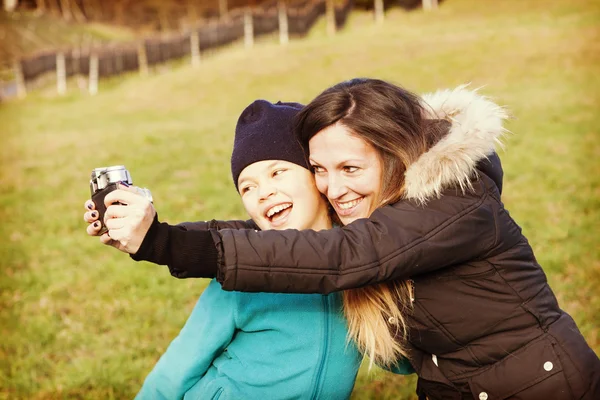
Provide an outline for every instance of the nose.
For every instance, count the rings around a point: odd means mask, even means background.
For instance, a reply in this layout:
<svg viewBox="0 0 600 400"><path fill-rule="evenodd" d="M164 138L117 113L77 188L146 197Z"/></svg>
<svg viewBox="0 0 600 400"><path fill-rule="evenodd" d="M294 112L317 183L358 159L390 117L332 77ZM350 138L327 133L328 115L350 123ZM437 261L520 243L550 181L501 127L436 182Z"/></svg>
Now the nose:
<svg viewBox="0 0 600 400"><path fill-rule="evenodd" d="M268 199L270 196L274 195L277 191L275 185L268 183L263 183L258 186L258 193L260 201Z"/></svg>
<svg viewBox="0 0 600 400"><path fill-rule="evenodd" d="M340 198L348 192L347 186L346 186L343 178L338 176L335 174L329 174L326 185L327 185L326 190L322 191L325 193L329 200L335 200Z"/></svg>

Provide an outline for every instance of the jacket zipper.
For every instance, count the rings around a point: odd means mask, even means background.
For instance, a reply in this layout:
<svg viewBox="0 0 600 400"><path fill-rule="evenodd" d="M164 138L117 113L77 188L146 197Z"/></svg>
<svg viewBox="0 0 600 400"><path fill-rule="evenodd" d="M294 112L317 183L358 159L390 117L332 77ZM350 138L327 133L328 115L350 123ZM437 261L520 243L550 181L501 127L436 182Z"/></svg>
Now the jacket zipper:
<svg viewBox="0 0 600 400"><path fill-rule="evenodd" d="M329 322L329 295L322 296L322 300L324 308L324 339L323 337L324 345L323 350L321 353L319 364L317 371L316 380L311 397L314 400L318 398L317 396L321 385L321 376L323 372L323 368L328 350Z"/></svg>

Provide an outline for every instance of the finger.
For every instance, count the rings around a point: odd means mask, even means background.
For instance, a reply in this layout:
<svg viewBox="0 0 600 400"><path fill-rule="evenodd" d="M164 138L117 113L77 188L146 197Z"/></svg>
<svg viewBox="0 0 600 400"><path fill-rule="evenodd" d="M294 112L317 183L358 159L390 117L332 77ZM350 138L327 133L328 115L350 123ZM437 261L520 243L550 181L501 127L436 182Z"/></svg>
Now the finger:
<svg viewBox="0 0 600 400"><path fill-rule="evenodd" d="M133 193L138 193L140 188L137 186L127 184L123 182L119 182L118 187L118 189L126 191Z"/></svg>
<svg viewBox="0 0 600 400"><path fill-rule="evenodd" d="M101 228L101 226L100 222L97 221L87 226L86 230L87 234L91 236L97 236Z"/></svg>
<svg viewBox="0 0 600 400"><path fill-rule="evenodd" d="M110 244L111 241L112 243L112 238L107 234L109 233L105 233L100 236L100 241L104 244Z"/></svg>
<svg viewBox="0 0 600 400"><path fill-rule="evenodd" d="M128 236L127 229L119 228L114 228L108 230L105 235L106 235L114 242L123 245L129 240Z"/></svg>
<svg viewBox="0 0 600 400"><path fill-rule="evenodd" d="M126 224L126 219L124 218L110 218L105 220L105 225L108 230L122 229ZM109 235L113 238L114 239L113 235Z"/></svg>
<svg viewBox="0 0 600 400"><path fill-rule="evenodd" d="M85 210L93 210L95 209L95 205L93 201L90 199L84 203Z"/></svg>
<svg viewBox="0 0 600 400"><path fill-rule="evenodd" d="M119 218L124 218L133 215L136 209L131 206L124 205L118 204L113 204L108 207L105 212L104 217L104 222L110 219Z"/></svg>
<svg viewBox="0 0 600 400"><path fill-rule="evenodd" d="M125 204L130 205L140 204L144 202L148 202L143 195L136 194L135 190L134 192L118 189L111 192L105 197L104 202L107 207L108 207L114 203L117 202Z"/></svg>
<svg viewBox="0 0 600 400"><path fill-rule="evenodd" d="M98 219L99 215L99 213L98 212L94 210L95 211L91 211L84 213L84 221L90 223L92 223Z"/></svg>

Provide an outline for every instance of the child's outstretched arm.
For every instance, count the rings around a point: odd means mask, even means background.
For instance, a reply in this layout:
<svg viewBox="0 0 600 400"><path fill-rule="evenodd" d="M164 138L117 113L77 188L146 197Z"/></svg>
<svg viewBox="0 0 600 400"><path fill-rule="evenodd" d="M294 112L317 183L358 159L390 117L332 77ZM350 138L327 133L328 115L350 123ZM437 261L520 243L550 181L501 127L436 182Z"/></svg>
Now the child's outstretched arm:
<svg viewBox="0 0 600 400"><path fill-rule="evenodd" d="M223 291L220 284L216 280L212 280L201 296L182 330L169 346L145 380L140 392L136 395L136 400L182 399L187 391L202 378L213 361L226 347L232 339L235 328L235 293Z"/></svg>

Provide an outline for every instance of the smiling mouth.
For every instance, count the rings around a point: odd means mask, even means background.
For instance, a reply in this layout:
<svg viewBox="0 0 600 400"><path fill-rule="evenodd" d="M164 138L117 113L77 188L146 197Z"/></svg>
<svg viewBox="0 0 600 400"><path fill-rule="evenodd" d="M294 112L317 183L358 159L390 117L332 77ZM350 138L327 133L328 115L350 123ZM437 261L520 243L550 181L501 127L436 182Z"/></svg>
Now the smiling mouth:
<svg viewBox="0 0 600 400"><path fill-rule="evenodd" d="M285 222L286 218L291 212L293 205L292 203L283 203L285 204L280 204L272 207L265 212L265 217L275 226L281 225Z"/></svg>
<svg viewBox="0 0 600 400"><path fill-rule="evenodd" d="M360 197L360 198L345 202L335 202L336 207L338 215L342 216L346 216L350 215L354 211L358 204L360 204L364 198L365 197Z"/></svg>

